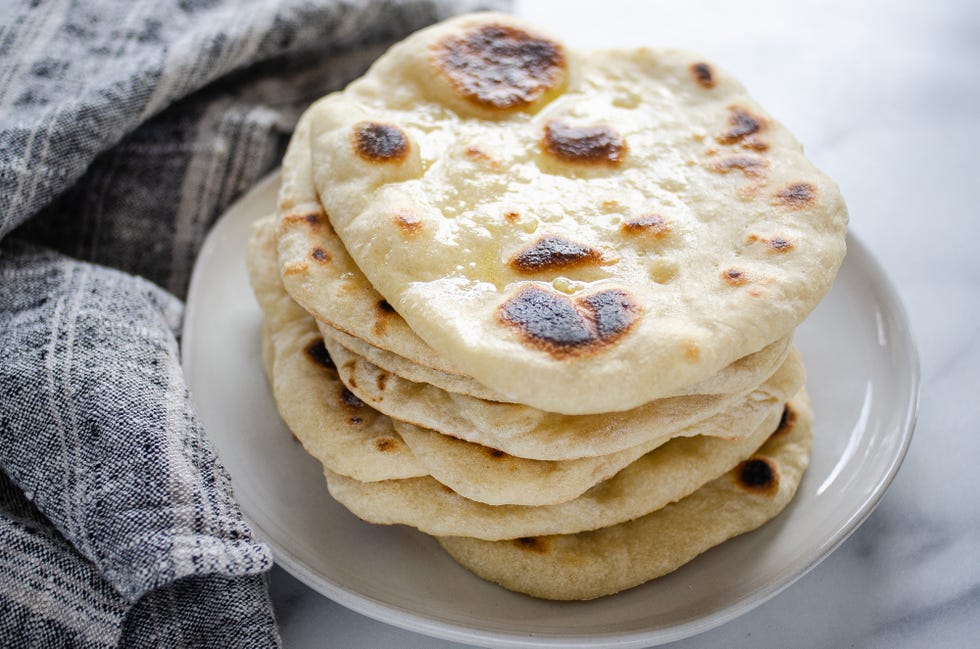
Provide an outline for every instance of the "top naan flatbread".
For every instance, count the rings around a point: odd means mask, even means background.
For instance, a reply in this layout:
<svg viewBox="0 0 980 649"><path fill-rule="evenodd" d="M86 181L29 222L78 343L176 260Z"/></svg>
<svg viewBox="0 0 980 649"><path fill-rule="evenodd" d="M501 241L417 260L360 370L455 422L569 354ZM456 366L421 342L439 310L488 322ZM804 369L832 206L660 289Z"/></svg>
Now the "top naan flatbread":
<svg viewBox="0 0 980 649"><path fill-rule="evenodd" d="M790 333L827 292L845 254L846 209L834 183L804 158L800 145L725 73L691 54L668 50L573 51L530 26L501 15L477 14L451 20L418 33L388 51L364 77L314 107L311 138L314 178L320 201L351 257L378 291L424 341L467 374L516 401L549 411L576 414L626 410L704 379L730 363ZM306 260L311 246L282 246L280 256L291 249ZM295 227L298 242L308 231Z"/></svg>
<svg viewBox="0 0 980 649"><path fill-rule="evenodd" d="M301 117L283 160L277 224L286 234L277 240L266 232L261 238L275 247L282 244L287 262L282 267L282 284L290 295L316 318L325 334L373 363L395 374L417 382L431 383L443 389L494 401L507 402L507 397L467 376L418 337L401 317L373 287L354 262L333 230L321 206L313 183L310 144L311 109ZM705 380L679 388L664 397L686 394L716 394L747 391L763 382L781 364L789 348L791 337L787 336L749 355L742 357ZM263 224L259 228L276 228L275 223ZM279 253L274 249L270 254L274 260Z"/></svg>

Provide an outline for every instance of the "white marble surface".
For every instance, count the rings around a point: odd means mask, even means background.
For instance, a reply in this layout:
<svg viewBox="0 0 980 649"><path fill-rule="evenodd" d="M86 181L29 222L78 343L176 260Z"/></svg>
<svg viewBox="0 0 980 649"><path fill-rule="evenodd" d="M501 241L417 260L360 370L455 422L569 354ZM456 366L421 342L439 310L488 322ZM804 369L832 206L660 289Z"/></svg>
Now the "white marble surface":
<svg viewBox="0 0 980 649"><path fill-rule="evenodd" d="M545 26L574 46L671 45L700 52L734 72L764 106L790 128L805 145L810 158L839 182L851 212L851 228L872 250L894 282L910 317L922 365L921 407L915 437L903 467L878 508L855 534L815 569L770 602L715 630L668 646L679 648L923 648L980 646L980 441L980 380L980 208L980 4L974 0L892 1L725 2L704 0L672 3L613 0L582 2L527 0L516 3L515 12ZM272 573L272 592L286 648L438 648L463 646L407 632L361 616L327 600L277 568Z"/></svg>

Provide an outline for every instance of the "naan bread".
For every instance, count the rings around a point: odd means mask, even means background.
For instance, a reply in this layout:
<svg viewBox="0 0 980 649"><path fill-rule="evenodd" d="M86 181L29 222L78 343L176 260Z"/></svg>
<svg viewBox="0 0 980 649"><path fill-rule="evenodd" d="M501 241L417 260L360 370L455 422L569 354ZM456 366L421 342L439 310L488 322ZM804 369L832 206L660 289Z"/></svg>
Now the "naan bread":
<svg viewBox="0 0 980 649"><path fill-rule="evenodd" d="M439 540L444 549L467 569L506 588L541 598L561 600L587 600L619 592L673 571L710 548L738 535L754 529L776 516L791 500L799 485L808 462L812 439L812 416L806 404L794 400L795 419L773 436L750 458L680 501L629 522L573 535L529 536L509 540L489 541L463 537L444 537Z"/></svg>
<svg viewBox="0 0 980 649"><path fill-rule="evenodd" d="M490 401L508 402L507 398L468 377L444 372L425 366L393 353L373 346L360 339L320 322L321 332L352 352L383 370L416 383L427 383L444 390ZM668 396L676 396L698 394L720 394L745 392L765 381L782 363L789 352L791 341L789 336L769 345L758 352L739 359L705 381L683 388Z"/></svg>
<svg viewBox="0 0 980 649"><path fill-rule="evenodd" d="M339 344L384 370L402 377L410 381L430 384L446 391L463 394L476 398L497 401L506 401L506 397L466 376L441 371L415 362L389 351L372 345L357 337L348 334L323 323L319 323L322 335L333 339ZM401 318L395 314L391 318Z"/></svg>
<svg viewBox="0 0 980 649"><path fill-rule="evenodd" d="M543 460L562 460L610 454L660 438L665 440L681 434L684 429L726 410L732 410L735 421L747 410L785 402L804 384L804 369L798 352L794 348L781 367L765 383L746 394L681 396L657 400L628 411L603 414L571 416L545 412L519 404L493 402L444 391L427 384L414 383L379 369L326 337L325 343L345 385L364 402L399 421L406 422L447 435L497 449L518 457Z"/></svg>
<svg viewBox="0 0 980 649"><path fill-rule="evenodd" d="M652 451L576 499L560 504L545 506L488 505L467 499L444 487L430 477L367 483L326 472L331 495L361 519L379 524L407 524L434 536L461 536L494 540L543 535L575 533L614 525L643 516L687 495L733 467L760 447L779 425L782 409L777 409L749 436L740 440L727 440L713 435L675 439ZM787 406L795 416L798 404Z"/></svg>
<svg viewBox="0 0 980 649"><path fill-rule="evenodd" d="M671 436L655 432L642 444L606 455L554 461L528 459L506 454L499 450L462 440L395 420L395 427L418 460L434 478L468 499L492 505L551 505L566 502L580 496L589 489L675 437L707 437L720 435L726 439L741 440L752 435L769 418L783 411L783 403L760 400L745 402L700 421Z"/></svg>
<svg viewBox="0 0 980 649"><path fill-rule="evenodd" d="M414 332L460 372L515 401L553 412L580 414L628 410L714 375L730 363L790 334L828 290L845 253L846 210L835 184L804 158L800 145L723 71L690 54L665 50L572 51L535 29L506 16L481 14L458 18L419 32L391 49L364 77L312 107L311 139L314 180L322 206L357 267ZM278 247L284 275L295 274L301 284L316 262L317 230L285 204ZM311 282L301 302L319 317L336 298Z"/></svg>

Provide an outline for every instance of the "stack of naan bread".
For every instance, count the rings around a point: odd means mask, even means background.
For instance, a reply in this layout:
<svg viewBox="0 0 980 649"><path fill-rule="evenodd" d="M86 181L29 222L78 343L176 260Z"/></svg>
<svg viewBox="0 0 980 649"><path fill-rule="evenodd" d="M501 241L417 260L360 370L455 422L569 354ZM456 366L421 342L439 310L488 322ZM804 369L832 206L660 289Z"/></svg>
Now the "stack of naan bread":
<svg viewBox="0 0 980 649"><path fill-rule="evenodd" d="M264 357L280 414L307 450L323 463L330 493L357 516L373 523L409 525L435 537L456 560L482 577L523 593L551 599L589 599L620 591L671 571L707 549L770 520L791 500L808 460L812 422L800 356L791 343L792 332L828 290L845 254L846 211L836 186L803 157L800 145L719 69L686 53L645 49L579 52L508 16L475 13L425 29L390 49L362 79L312 105L301 119L284 159L278 212L257 225L248 256L252 285L265 314Z"/></svg>

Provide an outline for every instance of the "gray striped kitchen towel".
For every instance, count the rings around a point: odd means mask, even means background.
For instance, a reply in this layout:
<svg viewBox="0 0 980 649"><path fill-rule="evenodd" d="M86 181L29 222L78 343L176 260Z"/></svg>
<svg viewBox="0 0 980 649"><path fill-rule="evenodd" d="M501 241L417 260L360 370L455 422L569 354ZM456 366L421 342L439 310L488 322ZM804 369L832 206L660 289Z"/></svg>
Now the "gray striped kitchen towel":
<svg viewBox="0 0 980 649"><path fill-rule="evenodd" d="M502 2L467 0L22 0L0 6L0 647L263 647L280 645L264 574L271 566L270 550L253 536L235 503L227 474L220 466L195 414L178 362L182 303L193 262L208 228L225 207L278 162L297 115L310 101L356 76L392 41L448 14Z"/></svg>

